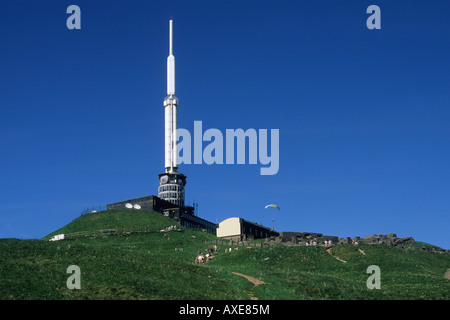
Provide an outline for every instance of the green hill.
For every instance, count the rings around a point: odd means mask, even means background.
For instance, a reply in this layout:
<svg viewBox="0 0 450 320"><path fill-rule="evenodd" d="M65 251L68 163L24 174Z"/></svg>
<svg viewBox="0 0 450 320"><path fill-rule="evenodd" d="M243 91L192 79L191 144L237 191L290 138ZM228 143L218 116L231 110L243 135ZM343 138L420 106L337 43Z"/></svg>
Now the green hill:
<svg viewBox="0 0 450 320"><path fill-rule="evenodd" d="M113 210L109 211L101 211L93 213L84 214L74 220L65 226L51 233L42 239L48 239L57 234L68 234L83 231L95 231L109 229L113 229L124 230L136 228L148 228L152 230L160 229L171 225L175 225L179 226L179 224L168 218L156 212L143 210Z"/></svg>
<svg viewBox="0 0 450 320"><path fill-rule="evenodd" d="M234 300L254 298L271 300L278 299L450 299L450 282L443 275L450 266L450 256L413 250L405 250L383 245L362 245L358 248L351 245L335 245L329 253L324 247L287 246L280 245L268 248L247 246L225 253L225 246L219 244L219 252L206 264L193 263L200 247L203 252L214 245L204 243L218 238L202 231L191 230L160 232L120 233L109 235L99 234L93 237L77 237L72 239L52 242L45 240L54 234L114 228L135 228L153 226L157 229L176 223L157 213L132 210L84 214L62 228L40 240L0 239L0 299L126 299L203 300L207 299ZM81 271L81 289L68 290L66 283L69 276L66 272L69 265L78 265ZM381 289L367 289L366 282L369 276L366 272L369 265L378 265L381 271ZM256 286L237 273L253 277L264 282Z"/></svg>

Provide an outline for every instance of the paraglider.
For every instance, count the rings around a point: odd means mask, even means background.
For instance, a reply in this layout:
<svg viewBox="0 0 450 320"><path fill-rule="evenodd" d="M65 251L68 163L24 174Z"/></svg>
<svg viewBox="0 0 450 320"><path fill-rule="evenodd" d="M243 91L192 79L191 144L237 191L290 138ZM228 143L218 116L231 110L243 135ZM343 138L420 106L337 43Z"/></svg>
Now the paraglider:
<svg viewBox="0 0 450 320"><path fill-rule="evenodd" d="M266 205L265 208L266 209L270 207L276 208L276 209L280 210L280 207L278 205L274 204L268 204L270 205ZM273 216L273 223L274 225L275 220L275 216ZM274 228L272 225L272 231Z"/></svg>

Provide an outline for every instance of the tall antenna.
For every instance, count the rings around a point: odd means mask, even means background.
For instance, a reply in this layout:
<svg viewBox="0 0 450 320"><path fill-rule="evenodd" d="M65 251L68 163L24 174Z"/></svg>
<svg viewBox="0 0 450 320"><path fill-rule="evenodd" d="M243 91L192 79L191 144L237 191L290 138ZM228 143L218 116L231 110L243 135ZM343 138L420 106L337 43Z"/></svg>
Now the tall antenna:
<svg viewBox="0 0 450 320"><path fill-rule="evenodd" d="M170 20L169 25L169 55L167 59L167 95L174 95L175 93L175 59L173 55L173 20Z"/></svg>
<svg viewBox="0 0 450 320"><path fill-rule="evenodd" d="M170 20L169 23L169 55L173 55L173 20Z"/></svg>

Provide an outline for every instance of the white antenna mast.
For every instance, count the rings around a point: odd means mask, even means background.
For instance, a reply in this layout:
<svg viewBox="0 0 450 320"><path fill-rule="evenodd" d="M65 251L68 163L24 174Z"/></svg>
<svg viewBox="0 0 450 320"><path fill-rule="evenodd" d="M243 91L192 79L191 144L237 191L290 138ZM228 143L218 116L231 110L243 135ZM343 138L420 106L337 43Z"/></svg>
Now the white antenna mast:
<svg viewBox="0 0 450 320"><path fill-rule="evenodd" d="M173 20L170 20L169 25L169 55L167 59L167 95L174 95L175 93L175 59L173 55Z"/></svg>
<svg viewBox="0 0 450 320"><path fill-rule="evenodd" d="M165 111L165 162L166 172L176 172L178 164L177 149L177 112L178 100L175 96L175 59L173 53L173 20L169 20L169 55L167 58L167 96L164 101Z"/></svg>

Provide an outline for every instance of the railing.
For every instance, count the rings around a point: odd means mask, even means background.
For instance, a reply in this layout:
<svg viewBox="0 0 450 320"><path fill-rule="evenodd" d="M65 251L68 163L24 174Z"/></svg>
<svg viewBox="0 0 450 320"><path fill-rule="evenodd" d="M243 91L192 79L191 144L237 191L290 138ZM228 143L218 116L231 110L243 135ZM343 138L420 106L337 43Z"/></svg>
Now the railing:
<svg viewBox="0 0 450 320"><path fill-rule="evenodd" d="M220 239L216 239L214 240L205 240L204 243L207 244L223 245L236 247L236 246L257 247L266 247L274 246L275 244L263 242L245 241L237 241Z"/></svg>
<svg viewBox="0 0 450 320"><path fill-rule="evenodd" d="M80 231L78 232L68 233L64 235L64 239L89 238L102 237L112 235L126 236L131 234L144 233L169 232L167 231L181 231L182 228L175 226L169 226L162 228L139 227L129 228L117 228L97 230Z"/></svg>

